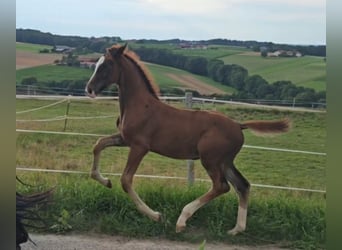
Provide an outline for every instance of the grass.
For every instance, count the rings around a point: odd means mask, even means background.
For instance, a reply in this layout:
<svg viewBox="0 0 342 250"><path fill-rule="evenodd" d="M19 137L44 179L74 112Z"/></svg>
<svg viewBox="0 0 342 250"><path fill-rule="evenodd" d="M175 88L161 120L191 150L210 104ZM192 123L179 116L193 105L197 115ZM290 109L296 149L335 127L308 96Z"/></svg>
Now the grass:
<svg viewBox="0 0 342 250"><path fill-rule="evenodd" d="M207 58L208 60L229 56L239 54L250 50L241 47L225 46L208 46L208 48L206 49L177 49L173 50L173 52L187 56L199 56Z"/></svg>
<svg viewBox="0 0 342 250"><path fill-rule="evenodd" d="M92 70L83 68L63 66L49 65L40 66L22 69L16 70L16 81L21 82L24 78L33 77L37 78L38 82L42 82L57 81L55 82L66 80L85 80L85 83L89 79L92 73Z"/></svg>
<svg viewBox="0 0 342 250"><path fill-rule="evenodd" d="M34 44L26 43L16 42L16 50L22 50L31 52L35 53L39 53L41 50L46 49L50 50L54 47L48 45L44 45Z"/></svg>
<svg viewBox="0 0 342 250"><path fill-rule="evenodd" d="M238 54L233 55L220 58L222 60L227 64L238 64L248 69L249 75L259 74L270 83L281 80L286 80L291 81L297 85L312 88L318 91L325 90L326 88L326 63L322 57L305 56L300 58L262 58L260 55Z"/></svg>
<svg viewBox="0 0 342 250"><path fill-rule="evenodd" d="M215 200L202 208L189 220L187 230L179 235L174 232L177 219L184 205L204 193L210 187L208 182L196 182L194 187L189 188L184 180L162 180L135 178L135 187L142 198L153 208L163 213L166 220L162 223L153 222L138 212L126 194L122 191L118 177L111 177L114 187L110 190L89 179L88 175L34 173L17 171L17 175L27 183L41 185L40 190L55 186L55 202L46 213L54 227L63 232L70 229L65 225L70 225L73 231L80 232L92 231L110 234L118 234L133 237L162 237L175 240L185 240L200 243L205 239L212 241L222 241L228 244L249 244L256 245L275 244L289 247L308 249L324 248L325 238L325 198L322 194L266 189L252 187L247 229L246 233L235 237L228 236L226 232L234 226L237 210L237 200L234 191ZM325 189L325 174L326 156L318 156L251 149L243 148L236 160L236 165L246 178L252 183L319 189ZM246 108L230 105L195 105L195 109L215 109L239 121L254 119L274 119L289 117L293 123L293 128L289 133L273 137L257 137L248 131L244 131L246 144L250 145L325 152L326 124L326 113L309 113ZM97 137L17 133L17 147L16 162L17 166L38 168L89 171L92 163L92 149ZM70 105L69 115L74 117L81 116L91 116L114 115L113 119L69 120L65 131L101 134L111 134L116 131L115 123L119 108L117 101L91 100L74 101ZM136 174L148 174L186 177L186 161L175 160L150 153L145 157ZM101 172L122 173L128 154L128 148L110 148L101 153ZM28 113L18 114L16 119L41 119L65 115L66 102L53 107ZM17 128L42 130L63 131L64 120L53 122L17 122ZM16 105L17 112L39 107L55 102L51 100L24 100L18 99ZM197 160L195 166L195 178L209 178ZM18 184L17 189L25 193L36 189ZM180 107L184 104L172 104Z"/></svg>
<svg viewBox="0 0 342 250"><path fill-rule="evenodd" d="M162 212L164 220L160 223L151 220L138 212L133 203L121 189L118 178L113 178L113 189L108 189L83 176L77 176L54 174L47 176L40 174L26 174L26 179L30 178L40 183L55 184L54 202L45 213L45 217L50 217L49 225L53 226L49 231L63 233L71 230L75 232L91 232L111 234L140 238L153 237L192 242L199 244L204 240L209 241L218 241L230 244L254 245L258 246L274 244L278 246L289 247L299 249L313 249L324 248L325 238L325 204L322 197L301 195L300 198L277 191L266 195L255 190L253 191L250 202L247 228L246 232L237 236L227 236L227 231L235 226L238 203L236 195L232 192L214 200L196 212L188 221L186 230L179 234L175 234L175 224L183 206L207 191L209 186L203 183L197 183L189 188L185 182L169 182L153 180L136 180L136 190L144 201L157 211ZM20 186L17 188L23 192L31 192L32 188Z"/></svg>
<svg viewBox="0 0 342 250"><path fill-rule="evenodd" d="M237 166L252 183L258 183L274 185L284 185L320 189L325 189L325 170L326 160L325 156L308 155L243 148L236 160ZM288 133L272 137L257 137L249 131L245 131L245 144L249 145L321 152L325 152L326 124L325 126L326 113L312 113L240 108L229 105L219 105L213 106L209 105L202 108L215 109L238 121L242 121L254 119L278 119L286 117L291 118L293 125L292 130ZM55 136L43 134L25 134L19 133L17 137L17 165L30 166L42 168L71 169L88 171L92 160L91 149L97 138L95 137L76 137L59 135ZM73 117L113 115L114 117L106 119L78 120L68 120L66 132L73 132L103 134L111 134L116 132L115 122L119 112L118 103L114 101L93 100L71 101L69 115ZM185 162L180 160L173 160L150 152L144 159L137 173L179 176L185 176ZM101 160L101 165L104 172L122 172L128 152L128 148L111 148L103 152ZM65 115L66 103L30 113L18 114L16 118L22 120L35 119L45 119ZM17 128L43 130L62 131L64 126L64 120L52 122L17 122ZM26 110L43 106L55 102L46 100L18 100L16 104L17 111ZM196 160L196 177L207 178L207 174Z"/></svg>
<svg viewBox="0 0 342 250"><path fill-rule="evenodd" d="M188 56L201 56L209 59L220 59L226 64L237 64L246 68L250 75L259 74L270 83L277 81L284 80L292 81L296 85L315 89L317 91L326 90L326 63L323 57L307 56L299 58L292 58L272 57L264 58L260 56L260 53L255 53L245 48L230 46L209 46L208 49L181 49L173 45L137 44L132 44L131 47L142 46L153 48L162 48L171 50L173 52Z"/></svg>

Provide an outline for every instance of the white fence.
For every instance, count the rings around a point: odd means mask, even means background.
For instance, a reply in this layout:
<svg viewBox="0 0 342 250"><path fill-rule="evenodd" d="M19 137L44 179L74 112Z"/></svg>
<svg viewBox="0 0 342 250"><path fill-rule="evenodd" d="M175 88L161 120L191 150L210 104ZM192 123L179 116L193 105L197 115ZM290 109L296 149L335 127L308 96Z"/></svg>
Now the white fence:
<svg viewBox="0 0 342 250"><path fill-rule="evenodd" d="M89 99L88 97L60 96L37 96L17 95L17 99L31 99L60 100L51 104L28 110L17 111L16 114L20 114L32 112L43 109L52 107L70 100L84 100ZM326 156L326 153L322 152L315 152L303 150L288 149L258 146L246 145L242 145L245 148L260 150L278 151L280 152ZM36 130L16 129L17 132L22 133L37 133L59 135L82 136L90 136L99 137L106 136L108 135L86 133L68 132L52 131ZM59 120L76 119L82 120L87 119L98 119L113 118L113 115L90 117L71 117L67 115L47 119L27 120L17 120L17 122L46 122ZM188 173L188 178L182 177L159 176L147 175L134 175L137 177L147 178L170 179L188 180L189 184L196 180L199 181L211 181L208 179L195 179L189 178L190 175L193 176L193 164L188 161ZM263 184L251 184L252 186L264 188L269 188L287 190L323 193L327 192L324 190L309 189L303 188L278 186ZM58 170L16 167L16 169L20 171L32 171L54 173L88 174L88 172L63 170ZM251 105L253 104L239 103L213 99L193 98L194 101L225 104L240 105ZM325 112L321 111L307 109L292 108L268 106L265 108L280 109L284 109L296 111L319 112ZM159 99L166 101L184 101L187 97L162 97ZM118 97L99 97L98 100L118 100ZM111 175L118 176L122 174L118 173L104 173L107 175ZM256 106L260 108L260 105Z"/></svg>

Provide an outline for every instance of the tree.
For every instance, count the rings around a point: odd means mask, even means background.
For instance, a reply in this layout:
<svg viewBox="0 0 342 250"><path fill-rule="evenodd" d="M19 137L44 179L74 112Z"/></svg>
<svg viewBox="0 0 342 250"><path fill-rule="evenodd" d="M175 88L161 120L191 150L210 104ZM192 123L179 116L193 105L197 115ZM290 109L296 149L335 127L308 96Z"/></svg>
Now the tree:
<svg viewBox="0 0 342 250"><path fill-rule="evenodd" d="M268 94L270 90L268 82L263 78L259 75L251 75L253 76L249 76L246 78L244 90L248 93L256 98L263 98Z"/></svg>
<svg viewBox="0 0 342 250"><path fill-rule="evenodd" d="M191 72L192 73L202 75L207 75L207 66L208 62L206 58L202 57L188 57L188 58L185 64L185 69Z"/></svg>
<svg viewBox="0 0 342 250"><path fill-rule="evenodd" d="M21 84L22 85L33 85L37 83L37 78L35 77L29 77L22 79Z"/></svg>
<svg viewBox="0 0 342 250"><path fill-rule="evenodd" d="M261 56L265 58L266 58L268 54L267 50L262 50L261 52Z"/></svg>
<svg viewBox="0 0 342 250"><path fill-rule="evenodd" d="M230 78L231 86L237 89L237 90L241 90L243 89L245 85L245 81L248 75L248 70L243 67L239 65L234 64L232 65L231 66L231 73Z"/></svg>
<svg viewBox="0 0 342 250"><path fill-rule="evenodd" d="M207 76L210 78L215 80L216 75L218 70L219 70L220 67L224 65L224 62L222 60L214 59L212 60L210 60L207 65Z"/></svg>

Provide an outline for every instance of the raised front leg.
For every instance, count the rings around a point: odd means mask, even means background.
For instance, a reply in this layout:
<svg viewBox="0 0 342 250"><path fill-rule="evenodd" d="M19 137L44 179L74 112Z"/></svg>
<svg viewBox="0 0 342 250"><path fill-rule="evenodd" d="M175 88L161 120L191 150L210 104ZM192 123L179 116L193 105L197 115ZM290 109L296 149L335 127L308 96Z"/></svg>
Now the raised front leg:
<svg viewBox="0 0 342 250"><path fill-rule="evenodd" d="M112 186L111 182L108 178L104 178L101 174L99 170L99 165L100 155L101 151L107 147L114 146L126 146L126 145L123 139L119 133L106 137L100 138L96 143L93 149L94 158L93 161L93 165L91 171L91 177L99 182L103 185L109 188L113 187Z"/></svg>

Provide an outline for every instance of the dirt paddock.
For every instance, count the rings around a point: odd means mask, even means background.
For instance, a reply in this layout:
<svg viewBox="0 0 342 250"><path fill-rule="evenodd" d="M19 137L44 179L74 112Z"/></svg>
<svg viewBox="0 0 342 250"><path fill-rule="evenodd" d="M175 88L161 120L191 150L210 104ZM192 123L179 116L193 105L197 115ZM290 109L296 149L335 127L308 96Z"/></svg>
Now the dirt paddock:
<svg viewBox="0 0 342 250"><path fill-rule="evenodd" d="M36 247L31 241L21 245L23 250L89 250L93 249L100 250L114 250L118 249L123 250L189 250L199 249L201 244L195 244L183 242L173 241L155 238L156 239L139 239L117 236L99 235L95 234L83 235L55 235L49 234L45 235L39 234L30 234L31 239L36 243ZM205 250L253 250L257 249L270 250L285 250L279 247L270 245L260 246L248 246L232 245L221 243L205 243Z"/></svg>

